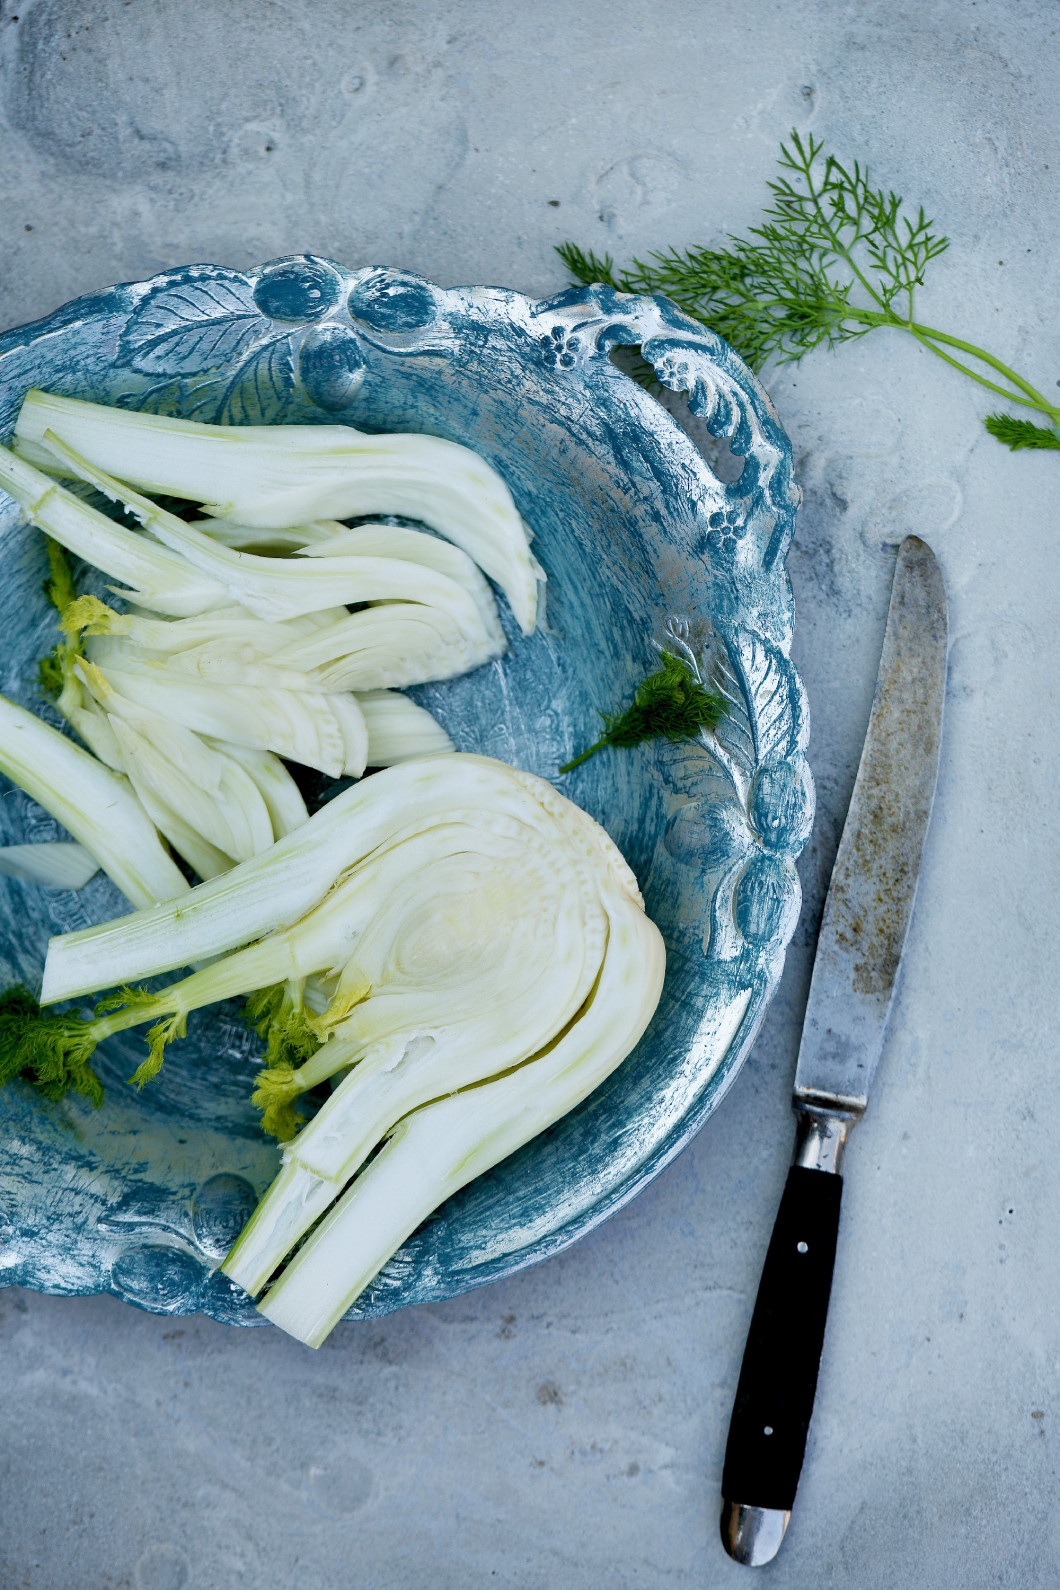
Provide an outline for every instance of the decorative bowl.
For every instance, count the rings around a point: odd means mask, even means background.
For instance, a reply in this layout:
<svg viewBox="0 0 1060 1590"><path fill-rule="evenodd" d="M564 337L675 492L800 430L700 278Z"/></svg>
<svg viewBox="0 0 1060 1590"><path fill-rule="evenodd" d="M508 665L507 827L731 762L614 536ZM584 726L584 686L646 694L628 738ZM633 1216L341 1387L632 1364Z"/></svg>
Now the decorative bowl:
<svg viewBox="0 0 1060 1590"><path fill-rule="evenodd" d="M717 1106L749 1050L779 976L801 902L794 862L809 832L813 806L803 689L789 658L793 606L784 561L798 501L788 442L762 389L732 349L663 301L579 288L542 303L490 287L446 290L392 269L351 270L305 255L246 274L199 264L86 297L0 339L0 434L8 438L27 387L228 424L345 422L370 431L426 431L472 446L503 474L536 538L535 549L548 574L546 622L528 639L506 618L512 647L498 664L417 692L463 749L493 755L550 778L605 825L633 866L668 948L668 973L658 1014L635 1052L578 1110L445 1204L392 1259L352 1312L359 1318L462 1292L561 1250L628 1201L679 1152ZM126 1086L142 1041L133 1032L99 1051L107 1102L96 1112L75 1096L53 1105L19 1082L0 1092L0 1280L61 1294L107 1291L159 1313L203 1312L233 1324L261 1322L248 1299L215 1268L278 1164L248 1101L256 1049L234 1005L205 1013L142 1094ZM729 700L717 734L601 753L561 780L556 769L595 737L598 710L619 707L654 661L656 644L694 656ZM43 595L44 541L3 498L2 691L57 723L37 684L37 659L54 644L55 624ZM100 875L78 893L47 894L9 879L0 884L0 980L39 986L47 938L123 912L126 903ZM686 394L689 407L743 464L738 481L723 484L673 417L608 358L617 345L639 345L662 386ZM9 789L0 803L0 843L58 837L59 827L22 793Z"/></svg>

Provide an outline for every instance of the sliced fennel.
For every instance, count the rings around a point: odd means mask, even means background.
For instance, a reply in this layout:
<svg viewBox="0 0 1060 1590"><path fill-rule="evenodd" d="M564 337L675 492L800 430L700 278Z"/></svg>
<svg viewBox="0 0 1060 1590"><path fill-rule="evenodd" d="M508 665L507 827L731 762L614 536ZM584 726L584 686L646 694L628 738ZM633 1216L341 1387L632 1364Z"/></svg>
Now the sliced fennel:
<svg viewBox="0 0 1060 1590"><path fill-rule="evenodd" d="M78 674L109 715L135 719L145 712L169 719L197 733L254 749L268 750L333 776L361 776L367 761L367 728L355 697L348 693L323 694L225 684L183 677L110 647L104 638L90 638L86 648L87 662L78 663Z"/></svg>
<svg viewBox="0 0 1060 1590"><path fill-rule="evenodd" d="M424 435L366 435L346 426L221 427L100 406L31 390L24 401L15 432L20 453L46 468L66 470L47 441L49 431L101 470L145 488L205 503L208 513L243 526L279 530L308 521L388 513L420 520L465 550L504 591L519 624L527 634L535 627L541 570L529 550L530 536L503 481L477 454L457 444Z"/></svg>
<svg viewBox="0 0 1060 1590"><path fill-rule="evenodd" d="M307 813L296 785L277 758L267 751L208 741L174 722L120 700L101 675L80 653L74 634L85 627L93 634L126 630L138 620L117 614L93 596L77 598L60 549L48 542L52 572L49 593L60 610L65 639L49 657L49 674L60 687L55 704L89 747L107 766L128 778L145 811L174 849L204 878L215 876L239 860L255 854L305 820ZM124 705L128 721L109 709Z"/></svg>
<svg viewBox="0 0 1060 1590"><path fill-rule="evenodd" d="M380 772L339 794L294 832L224 876L198 886L175 910L162 906L51 940L45 967L42 1003L46 1004L149 977L234 949L296 923L322 901L343 873L377 849L459 813L480 809L551 828L553 802L572 826L578 810L543 781L488 758L455 754L409 762ZM269 976L253 986L260 987L280 979ZM609 865L623 866L616 850ZM627 867L623 878L635 889Z"/></svg>
<svg viewBox="0 0 1060 1590"><path fill-rule="evenodd" d="M484 631L503 646L504 640L492 592L473 560L461 549L440 538L408 527L368 523L349 527L336 523L331 537L320 536L300 550L302 556L318 558L366 557L392 559L430 569L460 585L474 600Z"/></svg>
<svg viewBox="0 0 1060 1590"><path fill-rule="evenodd" d="M60 486L51 478L0 446L0 487L17 501L31 521L61 545L128 587L121 592L155 611L181 617L231 603L231 599L224 586L195 568L184 558L143 535L119 525Z"/></svg>
<svg viewBox="0 0 1060 1590"><path fill-rule="evenodd" d="M308 811L297 785L280 760L268 751L212 740L204 736L204 743L241 765L253 781L263 799L271 822L273 839L279 839L292 832L308 819Z"/></svg>
<svg viewBox="0 0 1060 1590"><path fill-rule="evenodd" d="M156 720L163 717L181 730L256 752L275 752L334 776L360 776L369 753L367 725L350 687L373 691L465 671L501 653L505 644L490 590L467 554L437 537L401 527L315 525L307 535L342 545L338 557L291 559L249 556L220 544L89 465L48 433L66 467L122 503L149 528L149 536L118 526L11 454L0 455L0 476L35 519L65 545L124 581L139 605L168 615L117 614L93 597L68 602L63 627L88 629L87 661L69 641L56 655L62 672L59 708L101 760L131 777L142 804L177 850L206 878L262 847L231 828L238 815L231 803L210 814L208 796L225 806L218 780L197 776L198 789L183 782L182 761L208 759L208 750L184 735L180 753L168 758ZM375 705L377 764L450 748L448 738L418 708ZM237 765L227 783L244 788L252 827L264 797ZM379 605L351 615L340 602L371 600ZM174 788L164 795L168 763ZM387 531L396 555L386 556Z"/></svg>
<svg viewBox="0 0 1060 1590"><path fill-rule="evenodd" d="M88 1066L95 1044L112 1033L152 1020L148 1056L133 1080L147 1081L194 1008L258 989L253 1016L269 1034L271 1061L258 1082L268 1125L284 1137L298 1130L298 1095L326 1077L349 1071L328 1102L288 1146L282 1172L225 1263L227 1274L257 1292L354 1176L353 1186L268 1295L262 1309L302 1339L316 1342L419 1220L443 1198L572 1107L630 1052L656 1006L663 972L663 949L627 867L604 831L542 781L483 757L443 755L389 769L341 795L270 851L193 890L179 908L157 909L52 941L44 977L47 1001L120 981L127 985L89 1020L45 1014L18 1036L17 1062L49 1071ZM135 991L131 980L219 953L221 958L159 992ZM326 994L323 1008L307 999L310 983ZM389 1178L412 1163L397 1196Z"/></svg>
<svg viewBox="0 0 1060 1590"><path fill-rule="evenodd" d="M443 679L470 671L501 655L505 647L490 633L469 634L449 614L423 604L392 602L371 606L309 636L298 638L273 656L273 667L302 671L310 686L332 691L401 687Z"/></svg>
<svg viewBox="0 0 1060 1590"><path fill-rule="evenodd" d="M85 629L90 636L118 637L145 660L164 663L174 673L209 681L326 693L394 687L447 678L468 671L502 654L505 640L495 626L471 632L448 613L418 602L386 602L352 613L343 607L280 622L260 619L243 607L233 606L178 620L115 612L91 596L75 602L63 619L66 626Z"/></svg>
<svg viewBox="0 0 1060 1590"><path fill-rule="evenodd" d="M261 1073L256 1099L277 1126L287 1125L282 1112L306 1088L352 1064L350 1074L285 1152L285 1173L265 1197L226 1263L226 1271L250 1292L257 1292L294 1243L304 1234L397 1121L415 1107L515 1067L553 1041L578 1017L600 974L608 940L608 917L600 895L615 892L612 879L600 880L599 860L578 836L571 843L559 824L547 837L482 812L454 855L449 834L430 833L414 847L438 857L423 873L419 889L391 892L359 939L342 976L351 990L368 989L346 1015L338 1011L323 1046L300 1068L276 1067ZM393 849L376 869L380 882L409 868L409 842Z"/></svg>
<svg viewBox="0 0 1060 1590"><path fill-rule="evenodd" d="M352 527L336 520L317 520L286 528L267 530L209 518L192 521L192 527L230 549L281 559L289 555L334 557L351 555L388 558L422 564L457 581L478 601L486 624L496 628L496 609L490 589L474 560L454 543L416 528L388 523L358 523Z"/></svg>
<svg viewBox="0 0 1060 1590"><path fill-rule="evenodd" d="M123 943L123 971L92 979L81 993L144 976L144 953L165 971L210 956L209 942L231 952L194 975L151 995L132 993L89 1023L61 1015L28 1035L29 1041L87 1058L101 1038L154 1019L149 1063L140 1080L158 1069L166 1042L182 1033L190 1011L243 993L330 972L337 980L328 1008L312 1025L322 1039L334 1029L365 1044L403 1031L412 1007L444 1023L438 1001L457 1001L459 984L445 992L470 953L491 967L485 991L476 984L470 995L472 1013L494 1019L498 981L506 989L505 1012L516 1005L500 971L505 923L521 940L511 965L534 966L533 947L561 945L564 973L552 976L554 990L577 971L579 953L601 937L585 880L584 834L566 842L534 786L560 802L547 784L485 759L453 755L391 769L336 798L293 834L264 854L195 889L186 903L200 918L187 939L188 911L168 912L167 946L157 958L150 947L163 923L149 911L50 941L42 1001L73 997L61 980L72 955L83 967L87 950ZM258 939L254 908L256 885L273 881L272 910L286 908L287 925ZM582 924L572 943L560 920L566 899ZM382 985L383 1003L350 1015L368 997L373 977ZM441 798L437 808L424 799L434 786ZM538 998L532 1019L539 1023L546 1005ZM478 895L485 891L492 908L485 916ZM466 1064L476 1065L477 1033ZM511 913L511 901L526 896L519 912ZM365 805L372 807L370 824L361 821ZM287 866L274 865L281 851Z"/></svg>
<svg viewBox="0 0 1060 1590"><path fill-rule="evenodd" d="M313 559L281 559L240 552L218 542L88 462L56 438L51 438L51 448L72 474L97 488L138 519L149 533L215 586L226 589L230 599L265 619L289 619L344 603L409 600L436 606L473 630L482 619L481 602L449 575L405 558L371 557L355 554ZM16 458L13 462L25 469L31 467ZM65 492L71 503L80 500ZM85 558L98 563L88 551ZM52 494L63 489L52 485ZM49 530L61 542L60 533Z"/></svg>
<svg viewBox="0 0 1060 1590"><path fill-rule="evenodd" d="M56 891L79 890L101 869L96 859L80 844L62 841L44 841L31 844L0 847L0 874Z"/></svg>
<svg viewBox="0 0 1060 1590"><path fill-rule="evenodd" d="M399 1123L386 1143L292 1260L258 1307L264 1316L296 1338L316 1348L406 1238L440 1203L561 1118L592 1092L632 1050L653 1015L661 990L664 967L662 942L652 922L627 905L610 917L610 937L599 982L582 1015L552 1048L502 1077L415 1110Z"/></svg>
<svg viewBox="0 0 1060 1590"><path fill-rule="evenodd" d="M272 823L264 798L245 768L180 725L148 713L134 716L111 715L110 720L127 774L143 806L162 833L185 855L187 850L170 832L175 821L190 829L230 860L244 860L270 847L274 838ZM214 875L201 870L193 857L187 857L203 877Z"/></svg>
<svg viewBox="0 0 1060 1590"><path fill-rule="evenodd" d="M188 883L164 848L156 830L126 781L50 726L5 698L0 696L0 771L46 809L90 854L135 907L144 907L188 893Z"/></svg>
<svg viewBox="0 0 1060 1590"><path fill-rule="evenodd" d="M307 547L329 538L337 526L342 529L348 528L333 520L309 521L303 525L295 525L264 530L219 518L205 518L192 521L195 527L223 545L242 551L271 556L283 556L302 551ZM44 469L55 468L55 456L43 447L38 452ZM32 444L24 444L16 441L16 452L38 453Z"/></svg>
<svg viewBox="0 0 1060 1590"><path fill-rule="evenodd" d="M379 690L358 694L357 699L365 720L368 736L368 766L385 767L419 757L452 752L455 748L448 734L429 712L394 691Z"/></svg>
<svg viewBox="0 0 1060 1590"><path fill-rule="evenodd" d="M135 610L119 613L91 595L74 600L61 614L62 628L67 632L83 631L86 635L119 637L134 650L151 654L158 660L223 644L226 661L268 659L274 652L328 630L350 616L348 609L342 606L283 622L261 619L243 607L233 604L183 618L159 617Z"/></svg>

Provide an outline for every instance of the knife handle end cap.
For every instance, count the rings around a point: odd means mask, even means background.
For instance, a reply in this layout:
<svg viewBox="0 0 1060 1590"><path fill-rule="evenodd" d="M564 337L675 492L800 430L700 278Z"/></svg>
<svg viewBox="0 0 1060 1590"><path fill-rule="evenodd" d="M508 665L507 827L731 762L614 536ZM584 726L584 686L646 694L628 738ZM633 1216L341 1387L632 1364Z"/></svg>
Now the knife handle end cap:
<svg viewBox="0 0 1060 1590"><path fill-rule="evenodd" d="M738 1563L748 1566L763 1566L775 1557L780 1548L791 1517L790 1510L784 1510L747 1506L723 1500L721 1523L722 1542L729 1556Z"/></svg>

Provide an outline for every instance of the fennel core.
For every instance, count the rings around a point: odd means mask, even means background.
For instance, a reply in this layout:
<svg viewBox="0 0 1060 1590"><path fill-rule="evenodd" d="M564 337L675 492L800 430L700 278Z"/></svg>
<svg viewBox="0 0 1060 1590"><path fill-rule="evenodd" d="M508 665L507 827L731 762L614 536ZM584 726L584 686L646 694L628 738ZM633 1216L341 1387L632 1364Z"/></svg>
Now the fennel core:
<svg viewBox="0 0 1060 1590"><path fill-rule="evenodd" d="M593 744L559 769L560 774L567 774L605 746L632 747L651 739L663 737L673 742L693 738L704 728L714 730L727 707L722 695L707 690L688 664L670 652L662 650L662 667L637 686L632 705L620 713L601 713L605 731Z"/></svg>
<svg viewBox="0 0 1060 1590"><path fill-rule="evenodd" d="M984 419L986 430L1010 449L1060 449L1060 407L987 350L916 320L914 298L929 263L950 247L919 206L913 220L903 213L903 200L893 192L871 187L866 165L844 166L810 134L805 141L795 129L777 157L781 176L768 184L773 199L747 238L728 236L726 247L663 250L619 273L610 255L600 257L568 241L556 250L576 283L603 283L623 293L662 294L729 342L754 370L796 362L817 346L833 347L884 326L904 331L947 363L1005 401L1045 417L1047 426L997 411ZM655 383L647 365L635 373L647 386Z"/></svg>

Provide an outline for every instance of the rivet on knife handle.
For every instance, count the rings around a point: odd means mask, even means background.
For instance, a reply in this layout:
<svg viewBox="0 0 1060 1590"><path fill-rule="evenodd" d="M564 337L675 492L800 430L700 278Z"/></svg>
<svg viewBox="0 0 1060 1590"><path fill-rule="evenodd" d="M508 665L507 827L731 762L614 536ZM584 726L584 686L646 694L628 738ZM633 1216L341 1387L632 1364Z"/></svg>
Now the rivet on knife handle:
<svg viewBox="0 0 1060 1590"><path fill-rule="evenodd" d="M769 1244L746 1345L729 1432L723 1477L722 1538L729 1555L751 1567L771 1561L784 1537L799 1480L818 1377L837 1241L842 1181L838 1168L852 1117L826 1111L800 1110L796 1151Z"/></svg>

